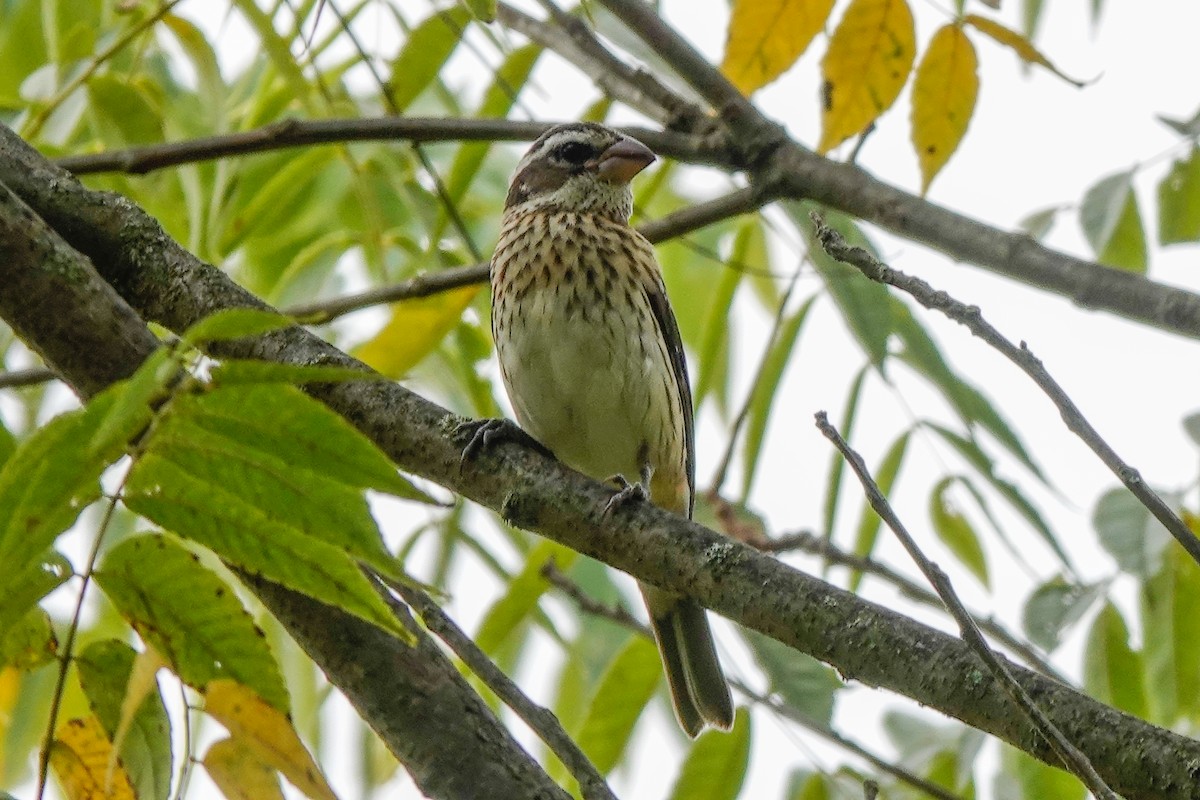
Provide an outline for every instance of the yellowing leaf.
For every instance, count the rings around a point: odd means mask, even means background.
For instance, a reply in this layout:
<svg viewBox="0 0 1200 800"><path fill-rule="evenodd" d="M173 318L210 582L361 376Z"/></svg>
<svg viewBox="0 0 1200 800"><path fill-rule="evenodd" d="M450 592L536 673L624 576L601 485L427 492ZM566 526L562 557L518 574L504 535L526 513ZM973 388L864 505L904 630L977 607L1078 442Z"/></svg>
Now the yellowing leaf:
<svg viewBox="0 0 1200 800"><path fill-rule="evenodd" d="M912 94L912 140L921 168L923 193L927 190L933 178L941 169L958 146L965 133L973 113L978 93L977 59L974 47L958 25L949 24L934 34L915 73Z"/></svg>
<svg viewBox="0 0 1200 800"><path fill-rule="evenodd" d="M228 800L283 800L284 796L279 782L278 773L273 767L261 760L253 749L238 740L227 738L214 743L207 752L202 763L214 782Z"/></svg>
<svg viewBox="0 0 1200 800"><path fill-rule="evenodd" d="M915 33L911 10L905 0L853 0L831 38L829 48L822 63L824 101L821 139L817 150L823 153L864 130L884 111L894 103L906 81L915 57Z"/></svg>
<svg viewBox="0 0 1200 800"><path fill-rule="evenodd" d="M376 336L359 347L354 355L381 373L390 377L400 377L430 353L461 318L463 312L479 290L479 286L467 286L427 297L404 300L393 305L393 317Z"/></svg>
<svg viewBox="0 0 1200 800"><path fill-rule="evenodd" d="M113 747L98 719L94 715L83 719L71 719L60 728L50 750L50 762L68 800L135 800L135 794L125 771L113 757Z"/></svg>
<svg viewBox="0 0 1200 800"><path fill-rule="evenodd" d="M963 18L964 23L971 25L1000 44L1012 49L1021 59L1028 63L1044 67L1062 79L1078 87L1084 86L1085 82L1071 78L1063 73L1046 58L1026 37L993 20L973 14L968 14Z"/></svg>
<svg viewBox="0 0 1200 800"><path fill-rule="evenodd" d="M313 800L337 800L336 796L297 734L288 716L270 705L248 688L230 679L216 679L205 687L205 711L220 722L229 732L231 736L252 750L261 761L279 771L298 789Z"/></svg>
<svg viewBox="0 0 1200 800"><path fill-rule="evenodd" d="M807 48L817 33L821 31L834 5L834 0L737 0L734 5L721 71L747 96L777 78L791 66Z"/></svg>

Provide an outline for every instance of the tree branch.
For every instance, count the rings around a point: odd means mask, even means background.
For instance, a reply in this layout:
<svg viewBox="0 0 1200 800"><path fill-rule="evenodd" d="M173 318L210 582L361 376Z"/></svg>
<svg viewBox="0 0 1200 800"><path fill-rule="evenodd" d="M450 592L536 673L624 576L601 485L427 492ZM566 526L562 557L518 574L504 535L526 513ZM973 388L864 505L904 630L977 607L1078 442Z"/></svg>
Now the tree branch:
<svg viewBox="0 0 1200 800"><path fill-rule="evenodd" d="M1005 691L1048 742L1057 756L1089 789L1100 800L1119 800L1084 753L1079 750L1047 716L1003 662L1002 658L991 649L955 591L947 575L938 565L926 557L893 510L858 453L854 451L830 423L825 412L816 413L816 425L842 454L858 477L871 507L889 527L937 593L948 611L959 626L962 638Z"/></svg>
<svg viewBox="0 0 1200 800"><path fill-rule="evenodd" d="M1057 761L1038 731L1011 710L1011 702L962 641L829 585L699 525L647 504L604 514L613 490L517 444L502 444L464 465L452 433L461 418L394 383L366 382L314 387L311 392L379 444L403 470L422 476L501 514L508 521L610 564L649 584L687 595L723 615L834 666L845 676L898 692L992 734L1051 764ZM47 162L5 128L0 128L0 177L75 247L90 256L100 272L143 317L178 331L219 309L263 304L216 269L200 261L170 239L146 213L122 197L90 191ZM1200 743L1123 713L1026 669L1014 673L1051 719L1096 764L1105 780L1130 800L1200 798ZM293 327L254 339L226 343L216 354L304 364L362 365L301 328ZM394 669L377 678L398 678Z"/></svg>
<svg viewBox="0 0 1200 800"><path fill-rule="evenodd" d="M1194 560L1200 565L1200 539L1143 479L1137 470L1125 462L1086 419L1075 404L1023 342L1018 348L983 319L978 306L968 306L956 300L943 291L936 291L926 282L893 269L880 262L864 249L852 246L814 215L818 238L830 256L858 269L869 279L904 290L926 308L938 311L968 328L970 332L994 348L1028 375L1056 406L1068 428L1079 437L1171 534Z"/></svg>
<svg viewBox="0 0 1200 800"><path fill-rule="evenodd" d="M7 289L0 293L0 315L85 398L130 374L159 343L144 323L92 266L113 271L121 260L121 227L129 223L130 244L148 259L190 258L133 204L117 196L88 192L0 125L0 275ZM565 800L569 798L525 752L434 643L413 625L419 643L410 647L364 620L243 572L242 578L346 696L406 768L426 795L439 800L486 800L497 796ZM61 201L53 231L12 192L41 200L46 211ZM216 300L214 293L226 285L221 277L193 288L200 293L187 301L195 311ZM91 248L95 262L70 248L59 236L65 230L76 245ZM11 191L4 183L10 177L23 188Z"/></svg>

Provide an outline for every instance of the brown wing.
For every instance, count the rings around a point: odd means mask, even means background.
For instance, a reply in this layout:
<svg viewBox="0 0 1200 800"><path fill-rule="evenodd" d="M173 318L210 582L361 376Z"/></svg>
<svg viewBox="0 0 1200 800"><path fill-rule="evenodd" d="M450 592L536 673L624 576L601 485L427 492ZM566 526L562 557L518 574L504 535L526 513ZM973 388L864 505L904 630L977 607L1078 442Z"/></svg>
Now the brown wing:
<svg viewBox="0 0 1200 800"><path fill-rule="evenodd" d="M695 495L695 453L694 412L685 355L677 322L670 305L661 277L656 269L651 272L653 280L645 283L645 293L661 336L664 340L681 402L684 425L685 462L688 486L688 518L692 517Z"/></svg>

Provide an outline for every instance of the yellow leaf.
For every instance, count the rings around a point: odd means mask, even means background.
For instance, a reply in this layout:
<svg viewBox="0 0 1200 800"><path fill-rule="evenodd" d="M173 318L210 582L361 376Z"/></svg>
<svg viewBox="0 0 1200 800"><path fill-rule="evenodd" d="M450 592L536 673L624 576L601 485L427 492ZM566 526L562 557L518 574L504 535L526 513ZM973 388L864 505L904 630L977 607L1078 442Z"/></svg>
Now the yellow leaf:
<svg viewBox="0 0 1200 800"><path fill-rule="evenodd" d="M824 153L867 128L879 115L894 103L906 81L915 57L915 35L912 15L906 0L853 0L831 38L822 66L824 82L823 93L822 135L817 151Z"/></svg>
<svg viewBox="0 0 1200 800"><path fill-rule="evenodd" d="M214 743L208 750L202 763L212 779L228 800L283 800L284 796L278 778L278 772L260 759L255 751L238 740L227 738Z"/></svg>
<svg viewBox="0 0 1200 800"><path fill-rule="evenodd" d="M971 25L1000 44L1011 49L1025 62L1044 67L1062 79L1078 87L1083 87L1087 83L1071 78L1063 73L1055 66L1023 35L993 20L974 14L968 14L963 18L964 23Z"/></svg>
<svg viewBox="0 0 1200 800"><path fill-rule="evenodd" d="M228 731L231 737L252 750L261 761L279 771L298 789L313 800L337 800L336 796L297 734L288 716L271 706L249 688L230 679L217 679L205 685L205 711L220 722Z"/></svg>
<svg viewBox="0 0 1200 800"><path fill-rule="evenodd" d="M393 317L376 336L356 349L354 355L381 373L390 377L400 377L432 351L461 318L463 312L479 290L479 286L471 285L425 297L401 301L393 304Z"/></svg>
<svg viewBox="0 0 1200 800"><path fill-rule="evenodd" d="M747 96L777 78L791 66L807 48L817 33L821 31L834 5L834 0L735 0L721 71Z"/></svg>
<svg viewBox="0 0 1200 800"><path fill-rule="evenodd" d="M98 719L94 715L83 719L71 719L60 727L50 750L50 762L67 798L71 800L135 800L135 794L127 774L113 755L113 747Z"/></svg>
<svg viewBox="0 0 1200 800"><path fill-rule="evenodd" d="M912 141L917 153L922 173L922 194L927 190L934 176L940 171L963 138L973 113L978 93L977 59L974 47L958 25L948 24L934 34L915 73L912 94Z"/></svg>

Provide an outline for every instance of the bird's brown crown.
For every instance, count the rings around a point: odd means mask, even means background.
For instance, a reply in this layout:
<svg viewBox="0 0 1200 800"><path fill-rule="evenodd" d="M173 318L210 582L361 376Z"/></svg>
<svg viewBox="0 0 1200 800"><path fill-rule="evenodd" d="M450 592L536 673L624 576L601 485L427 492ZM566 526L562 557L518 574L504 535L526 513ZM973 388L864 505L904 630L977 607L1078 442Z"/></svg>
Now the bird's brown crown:
<svg viewBox="0 0 1200 800"><path fill-rule="evenodd" d="M525 213L532 211L563 211L600 214L624 222L631 216L633 199L628 180L654 160L654 155L640 142L601 125L581 122L556 126L547 131L533 143L518 165L506 201L506 212Z"/></svg>

